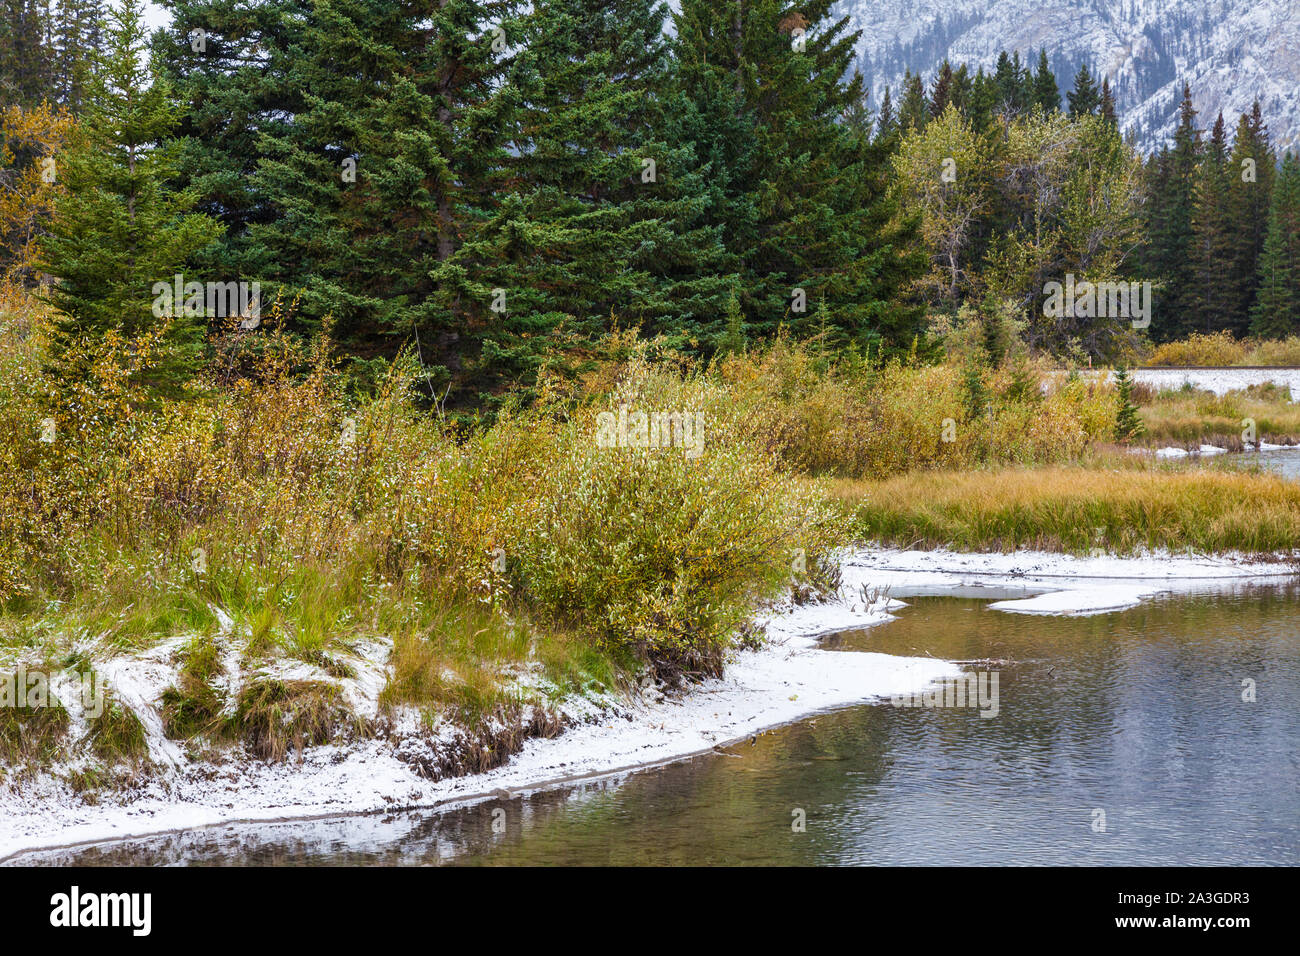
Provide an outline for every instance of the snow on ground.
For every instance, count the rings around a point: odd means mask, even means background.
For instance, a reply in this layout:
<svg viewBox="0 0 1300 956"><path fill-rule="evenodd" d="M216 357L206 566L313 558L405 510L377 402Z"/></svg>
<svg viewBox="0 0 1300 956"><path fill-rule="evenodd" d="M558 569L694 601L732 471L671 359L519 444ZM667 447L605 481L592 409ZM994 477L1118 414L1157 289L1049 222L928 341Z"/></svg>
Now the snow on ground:
<svg viewBox="0 0 1300 956"><path fill-rule="evenodd" d="M1139 604L1142 600L1160 592L1160 587L1149 585L1102 585L1085 588L1075 588L1059 591L1052 591L1028 598L998 601L988 605L990 609L1016 613L1056 615L1086 615L1125 609Z"/></svg>
<svg viewBox="0 0 1300 956"><path fill-rule="evenodd" d="M222 822L283 820L419 807L459 805L586 779L609 777L702 753L820 711L911 692L960 672L954 663L936 659L821 650L816 638L828 633L880 624L901 606L899 595L944 594L1007 599L990 605L995 610L1063 614L1095 613L1127 607L1160 592L1231 589L1296 573L1290 564L1159 554L1128 558L1110 556L1080 557L1040 552L984 554L868 548L845 555L840 598L829 603L778 610L764 618L769 641L760 651L738 653L724 676L677 695L648 694L606 709L578 700L567 708L578 724L554 740L532 740L504 766L485 774L430 782L397 758L386 740L311 748L299 758L274 765L232 757L224 763L181 766L119 801L88 806L69 798L62 787L47 779L0 793L0 859L25 850L188 829ZM149 673L161 660L113 668L113 683L124 696L139 696L163 677ZM375 670L367 666L350 689L367 697L380 685ZM362 655L377 669L373 649Z"/></svg>
<svg viewBox="0 0 1300 956"><path fill-rule="evenodd" d="M1086 557L1049 552L1020 551L1004 554L993 554L875 548L853 553L846 561L844 580L849 587L867 581L874 587L883 588L893 597L941 594L1004 599L989 605L991 609L1018 613L1093 614L1131 607L1156 594L1201 591L1232 591L1266 580L1279 580L1297 575L1296 563L1253 561L1239 555L1212 557L1156 552L1130 558L1101 553Z"/></svg>
<svg viewBox="0 0 1300 956"><path fill-rule="evenodd" d="M300 759L274 765L233 759L222 765L202 764L150 784L123 803L86 806L69 801L55 785L30 784L22 793L0 793L0 858L25 849L97 841L238 820L272 820L464 802L575 779L607 775L697 754L822 710L913 691L958 673L957 665L934 659L819 650L816 638L825 633L883 622L896 602L846 596L840 601L779 611L767 618L769 644L759 651L739 653L723 679L706 682L686 693L656 700L636 699L604 713L580 702L574 714L589 721L552 740L533 740L504 766L486 774L433 782L420 777L379 739L353 745L311 748Z"/></svg>
<svg viewBox="0 0 1300 956"><path fill-rule="evenodd" d="M1184 369L1141 368L1129 371L1133 381L1159 388L1178 389L1188 382L1194 387L1222 395L1229 391L1240 390L1252 385L1270 382L1290 389L1293 402L1300 393L1300 369L1290 368L1262 369Z"/></svg>

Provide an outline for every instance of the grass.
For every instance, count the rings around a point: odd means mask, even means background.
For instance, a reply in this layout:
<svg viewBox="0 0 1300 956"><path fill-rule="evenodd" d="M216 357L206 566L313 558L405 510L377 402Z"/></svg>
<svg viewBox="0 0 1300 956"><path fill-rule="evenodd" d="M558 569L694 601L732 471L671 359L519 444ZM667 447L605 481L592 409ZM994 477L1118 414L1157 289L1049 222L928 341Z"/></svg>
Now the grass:
<svg viewBox="0 0 1300 956"><path fill-rule="evenodd" d="M1300 443L1300 406L1291 401L1289 389L1267 383L1217 396L1210 392L1189 387L1156 391L1144 386L1134 387L1145 429L1144 443L1150 445L1213 443L1232 451L1241 451L1246 428L1253 422L1255 438L1278 444Z"/></svg>
<svg viewBox="0 0 1300 956"><path fill-rule="evenodd" d="M1087 551L1101 540L1120 549L1155 546L1262 551L1291 546L1297 531L1294 496L1280 480L1236 474L1184 474L1125 463L1120 471L1076 464L1114 433L1114 388L1075 376L1040 387L1040 370L1020 357L1000 365L869 361L786 340L704 365L630 335L604 342L584 378L542 379L529 406L505 404L496 420L465 428L420 411L414 364L398 361L370 396L347 393L323 341L307 349L266 320L243 378L215 369L196 383L196 398L174 403L140 391L133 376L151 360L148 343L105 342L88 381L70 385L46 379L38 314L20 329L0 317L0 432L17 437L0 446L0 663L32 652L63 667L94 668L96 654L135 654L184 637L160 711L167 736L207 747L238 745L265 759L376 730L349 710L349 694L375 667L388 667L378 703L381 718L417 711L428 726L447 718L467 731L469 744L436 772L493 765L527 733L555 733L554 705L569 694L601 695L650 675L672 684L719 674L732 648L753 643L746 625L773 598L812 599L835 584L825 557L854 536L970 548L1032 546ZM1287 434L1295 415L1278 394L1262 391L1212 402L1199 394L1153 394L1143 412L1154 438L1185 435L1254 413L1262 435ZM606 448L596 442L598 415L621 408L700 415L706 424L699 458L675 448ZM85 743L89 754L106 765L139 763L147 755L142 722L118 701ZM7 737L48 756L64 745L54 718L24 736L8 714ZM55 442L40 439L47 418L56 420Z"/></svg>
<svg viewBox="0 0 1300 956"><path fill-rule="evenodd" d="M1211 470L1178 470L1134 465L1114 468L1075 466L960 472L918 473L878 482L842 481L833 492L850 517L858 537L897 546L1007 552L1020 548L1084 554L1101 547L1122 554L1148 549L1190 550L1211 554L1231 551L1259 555L1288 552L1300 545L1300 485L1273 475Z"/></svg>
<svg viewBox="0 0 1300 956"><path fill-rule="evenodd" d="M1228 331L1211 334L1193 334L1186 339L1157 346L1151 352L1146 363L1151 366L1300 366L1300 336L1292 336L1281 340L1235 339Z"/></svg>
<svg viewBox="0 0 1300 956"><path fill-rule="evenodd" d="M106 694L102 712L99 717L91 720L88 741L91 752L100 759L110 764L132 763L137 764L146 760L149 754L145 729L139 717L111 694Z"/></svg>
<svg viewBox="0 0 1300 956"><path fill-rule="evenodd" d="M245 741L254 755L265 760L282 760L291 751L326 743L338 738L352 738L366 732L366 726L352 714L338 686L320 681L259 678L249 682L240 690L235 713L229 724L229 732Z"/></svg>
<svg viewBox="0 0 1300 956"><path fill-rule="evenodd" d="M217 685L216 680L221 674L220 649L211 635L200 635L190 640L179 654L181 664L176 684L163 691L161 705L164 731L170 738L187 740L203 734L211 734L219 729L226 700L225 693Z"/></svg>
<svg viewBox="0 0 1300 956"><path fill-rule="evenodd" d="M0 757L6 765L18 765L29 770L54 760L64 752L69 722L67 711L57 700L51 699L47 706L35 707L0 706Z"/></svg>

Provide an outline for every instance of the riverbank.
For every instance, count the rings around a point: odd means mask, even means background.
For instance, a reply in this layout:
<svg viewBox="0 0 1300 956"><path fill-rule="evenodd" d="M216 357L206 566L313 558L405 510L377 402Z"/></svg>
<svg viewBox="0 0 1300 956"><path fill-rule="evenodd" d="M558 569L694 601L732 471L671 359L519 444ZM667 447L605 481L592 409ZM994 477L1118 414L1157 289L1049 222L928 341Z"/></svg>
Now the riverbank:
<svg viewBox="0 0 1300 956"><path fill-rule="evenodd" d="M993 610L1065 614L1096 613L1131 605L1161 593L1233 589L1292 576L1289 566L1234 557L1196 557L1168 555L1074 557L1060 553L972 554L867 548L843 556L841 590L831 602L782 607L761 619L768 637L762 648L735 653L723 676L675 693L652 687L630 695L566 699L558 708L569 726L554 739L530 738L507 763L485 773L429 780L400 754L420 737L417 726L387 737L309 747L288 761L266 762L246 753L229 753L223 760L174 764L133 790L103 794L98 804L86 804L51 775L0 794L0 859L31 849L101 841L235 821L276 820L438 806L454 806L674 761L741 741L764 730L823 711L911 692L958 672L958 666L944 660L822 650L816 638L826 633L879 625L901 606L891 595L950 593L1004 598Z"/></svg>
<svg viewBox="0 0 1300 956"><path fill-rule="evenodd" d="M0 794L0 859L21 851L245 820L270 820L458 804L576 779L601 776L678 759L726 745L818 711L912 691L957 672L955 665L933 659L867 654L848 656L818 649L816 637L827 632L867 626L889 619L889 599L868 600L847 590L831 602L783 608L764 619L768 639L762 648L738 653L723 676L675 693L653 687L631 696L610 694L602 699L569 698L557 710L571 726L554 739L532 738L504 765L485 773L430 781L401 756L403 748L423 743L417 726L388 737L311 747L286 762L268 762L235 753L220 761L169 765L157 776L126 792L103 794L98 805L86 805L54 775L46 775Z"/></svg>

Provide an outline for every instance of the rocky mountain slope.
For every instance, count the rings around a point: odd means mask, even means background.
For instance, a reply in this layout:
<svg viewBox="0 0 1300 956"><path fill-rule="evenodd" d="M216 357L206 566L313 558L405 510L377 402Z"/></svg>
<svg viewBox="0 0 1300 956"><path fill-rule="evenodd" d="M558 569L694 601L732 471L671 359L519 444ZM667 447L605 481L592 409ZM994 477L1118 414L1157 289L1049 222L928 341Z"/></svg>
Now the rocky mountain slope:
<svg viewBox="0 0 1300 956"><path fill-rule="evenodd" d="M1300 0L840 0L834 13L852 18L854 28L862 30L859 66L871 86L873 104L877 106L887 84L897 98L905 68L921 72L929 84L943 58L992 69L1001 50L1019 50L1023 60L1036 64L1039 48L1045 48L1064 94L1081 62L1111 79L1124 130L1133 134L1143 151L1155 150L1173 134L1183 81L1189 82L1201 127L1209 127L1220 109L1231 131L1239 115L1259 99L1275 144L1300 149Z"/></svg>

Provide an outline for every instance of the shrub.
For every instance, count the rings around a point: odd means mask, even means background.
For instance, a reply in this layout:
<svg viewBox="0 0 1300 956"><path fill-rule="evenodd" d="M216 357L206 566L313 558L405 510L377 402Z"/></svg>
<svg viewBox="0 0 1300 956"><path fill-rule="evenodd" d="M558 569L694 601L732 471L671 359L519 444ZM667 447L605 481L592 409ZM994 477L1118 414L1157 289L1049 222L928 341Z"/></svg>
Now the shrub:
<svg viewBox="0 0 1300 956"><path fill-rule="evenodd" d="M1155 348L1148 360L1150 366L1227 366L1241 364L1246 352L1244 346L1235 340L1231 333L1224 331L1211 334L1193 333L1184 340L1161 344Z"/></svg>

